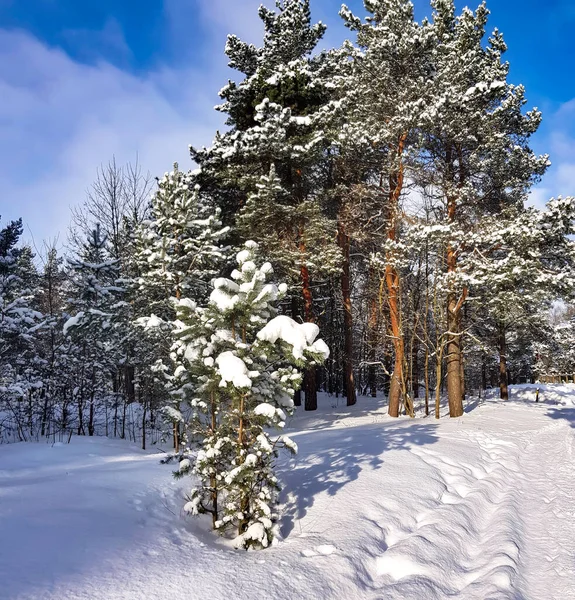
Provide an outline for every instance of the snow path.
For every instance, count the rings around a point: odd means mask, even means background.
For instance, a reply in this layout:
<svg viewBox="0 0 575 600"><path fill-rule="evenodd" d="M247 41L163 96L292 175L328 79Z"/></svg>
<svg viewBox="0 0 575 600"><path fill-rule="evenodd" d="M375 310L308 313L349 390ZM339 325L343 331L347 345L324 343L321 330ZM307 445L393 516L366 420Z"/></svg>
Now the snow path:
<svg viewBox="0 0 575 600"><path fill-rule="evenodd" d="M181 515L182 496L188 483L173 481L170 466L159 465L160 453L144 452L123 441L77 438L69 445L19 444L0 447L0 600L294 600L299 599L397 600L575 600L575 407L575 386L563 388L564 405L532 403L530 390L522 390L525 402L485 403L458 420L409 419L390 420L376 401L364 398L352 409L327 407L317 413L296 415L288 430L301 449L296 459L283 458L280 471L284 484L281 528L284 538L277 547L261 552L234 551L207 532L199 521Z"/></svg>
<svg viewBox="0 0 575 600"><path fill-rule="evenodd" d="M520 472L532 474L528 479L524 477L521 498L522 507L519 512L523 517L526 529L531 533L526 549L526 556L524 573L526 597L560 600L575 597L575 436L566 434L566 423L562 422L544 427L528 444L520 460Z"/></svg>

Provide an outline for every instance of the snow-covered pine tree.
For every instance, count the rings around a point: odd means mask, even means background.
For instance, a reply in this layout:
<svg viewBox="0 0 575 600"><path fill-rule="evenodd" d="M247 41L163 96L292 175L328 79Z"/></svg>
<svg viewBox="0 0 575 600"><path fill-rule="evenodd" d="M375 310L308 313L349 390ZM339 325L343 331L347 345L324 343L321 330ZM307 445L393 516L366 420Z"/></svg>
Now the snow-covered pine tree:
<svg viewBox="0 0 575 600"><path fill-rule="evenodd" d="M312 284L338 274L341 257L333 236L333 225L325 216L316 197L310 197L294 201L294 197L282 184L273 165L268 176L263 176L257 187L257 192L249 196L239 215L238 230L245 238L253 237L259 245L260 256L272 263L277 273L289 282L289 288L295 301L301 295L303 299L305 322L312 322L316 321L312 288ZM317 390L315 369L310 369L304 377L305 410L315 410L317 406Z"/></svg>
<svg viewBox="0 0 575 600"><path fill-rule="evenodd" d="M575 377L575 313L572 304L566 311L562 319L550 327L550 337L546 340L539 339L535 345L537 353L538 365L538 377L552 375L567 375L569 379Z"/></svg>
<svg viewBox="0 0 575 600"><path fill-rule="evenodd" d="M136 261L132 268L135 274L133 287L135 322L149 323L148 317L152 316L162 327L144 328L144 337L136 350L140 369L137 379L148 388L157 386L159 377L170 369L169 350L171 343L171 332L176 316L173 306L173 299L186 298L200 303L208 298L210 280L219 274L229 254L229 248L222 243L229 234L229 227L224 227L220 220L220 211L206 195L201 193L194 173L183 173L175 163L173 172L166 173L158 183L158 189L152 198L149 219L144 222L135 241ZM169 404L163 412L172 423L175 452L179 453L182 418L177 401L175 405Z"/></svg>
<svg viewBox="0 0 575 600"><path fill-rule="evenodd" d="M446 226L444 241L446 270L442 284L446 299L446 333L447 387L451 417L463 415L464 376L462 348L463 326L463 310L470 291L461 278L459 259L464 249L468 233L478 228L483 217L488 214L496 215L509 206L521 206L531 185L543 174L548 164L548 156L536 156L528 145L530 137L539 127L541 116L537 110L525 112L525 88L508 83L509 64L502 59L506 46L500 33L495 29L485 45L484 40L489 12L483 3L475 12L466 9L456 18L454 0L432 0L433 19L429 26L435 38L432 67L433 75L422 120L423 148L420 178L436 211L442 213L441 224Z"/></svg>
<svg viewBox="0 0 575 600"><path fill-rule="evenodd" d="M36 332L41 323L41 314L32 307L34 292L35 270L32 260L32 252L28 249L18 248L18 243L22 233L22 221L18 220L10 223L0 231L0 413L4 413L2 421L4 431L0 428L0 438L6 436L10 439L26 440L31 439L35 432L36 400L42 385L39 371L41 364L36 349Z"/></svg>
<svg viewBox="0 0 575 600"><path fill-rule="evenodd" d="M202 195L194 174L180 171L176 163L174 169L159 180L157 190L152 198L149 217L140 229L139 259L140 273L139 279L140 289L146 297L149 311L159 317L171 319L173 311L170 299L184 297L199 300L207 298L209 281L218 274L227 256L226 248L221 244L230 229L221 225L220 210Z"/></svg>
<svg viewBox="0 0 575 600"><path fill-rule="evenodd" d="M178 366L173 376L174 395L191 407L192 417L188 424L189 449L198 448L195 458L181 460L178 475L192 473L199 479L183 509L190 514L211 514L214 529L223 532L234 529L237 547L267 547L274 538L275 505L279 484L274 471L275 458L282 447L295 453L297 447L288 437L272 435L269 428L281 429L293 408L293 395L301 383L300 369L312 364L320 364L330 354L327 345L317 338L320 329L313 323L299 324L286 315L276 316L275 303L288 291L285 284L277 286L269 281L273 272L270 263L256 267L257 244L249 241L237 256L238 267L229 278L215 278L208 305L202 308L189 299L175 300L178 317L173 359Z"/></svg>
<svg viewBox="0 0 575 600"><path fill-rule="evenodd" d="M235 223L236 213L240 214L238 230L243 239L252 239L260 244L263 257L273 262L278 273L289 285L294 317L298 317L301 305L305 321L317 320L319 310L314 304L314 290L339 271L341 256L336 246L336 225L326 211L326 188L330 183L329 152L330 142L325 133L326 113L322 112L332 95L323 70L330 68L325 54L310 56L325 32L324 24L312 24L309 0L276 1L276 11L260 6L259 14L264 26L264 41L260 48L244 43L235 36L229 36L226 49L231 66L246 76L240 83L229 82L219 93L224 101L217 109L228 114L229 131L217 135L211 148L192 151L192 157L200 166L199 180L213 195L226 213L227 222ZM313 410L317 407L316 373L312 370L305 375L306 409ZM290 221L281 220L289 215Z"/></svg>
<svg viewBox="0 0 575 600"><path fill-rule="evenodd" d="M40 412L40 435L55 436L57 432L64 435L70 426L70 406L72 402L73 391L76 386L75 374L77 373L75 352L77 348L70 338L64 337L63 326L66 319L64 312L67 288L67 274L64 269L63 258L59 256L55 244L45 245L45 252L42 261L43 265L39 275L38 292L36 296L37 307L44 316L43 322L37 337L37 350L42 359L41 379L43 383Z"/></svg>
<svg viewBox="0 0 575 600"><path fill-rule="evenodd" d="M347 27L357 35L357 47L347 46L353 66L351 75L343 83L349 113L346 117L343 146L349 145L356 151L360 146L368 175L356 188L357 203L364 203L370 231L366 233L372 250L380 251L382 244L385 249L380 271L387 293L390 333L394 349L394 363L389 392L389 414L395 417L399 415L400 401L404 400L408 412L414 412L406 386L406 369L405 343L401 310L401 278L399 262L402 203L413 177L413 158L419 156L419 134L427 89L432 76L430 51L432 47L430 29L415 22L413 3L408 0L365 0L364 4L368 14L364 22L344 5L340 13ZM373 244L374 239L381 240L379 247ZM360 228L366 229L365 223L361 223Z"/></svg>
<svg viewBox="0 0 575 600"><path fill-rule="evenodd" d="M480 327L490 329L494 339L485 342L496 347L499 356L500 382L500 395L505 401L508 397L508 372L507 360L509 336L517 332L524 343L541 335L546 324L542 315L550 310L553 302L559 299L570 301L575 295L575 243L568 237L575 232L575 198L561 198L549 200L546 210L516 208L508 210L494 217L484 217L479 233L472 235L468 242L472 253L462 253L461 266L472 296L471 305L479 305Z"/></svg>
<svg viewBox="0 0 575 600"><path fill-rule="evenodd" d="M86 426L88 435L94 435L96 423L96 411L100 404L107 413L109 394L109 384L118 363L117 349L122 347L118 342L123 333L116 325L118 313L125 303L120 299L125 290L117 285L118 269L118 260L109 258L106 238L102 236L99 226L96 226L86 241L81 256L69 261L73 272L68 309L68 313L72 315L64 324L64 334L69 336L80 350L81 357L80 361L77 387L75 391L78 422L77 434L86 434ZM84 412L87 403L88 409L88 420L85 425Z"/></svg>

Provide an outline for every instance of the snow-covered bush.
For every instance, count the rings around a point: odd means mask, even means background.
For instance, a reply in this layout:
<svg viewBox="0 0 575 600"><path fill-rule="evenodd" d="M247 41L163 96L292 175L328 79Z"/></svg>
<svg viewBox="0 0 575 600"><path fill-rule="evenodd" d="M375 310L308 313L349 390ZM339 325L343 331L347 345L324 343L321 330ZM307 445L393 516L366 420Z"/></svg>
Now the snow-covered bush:
<svg viewBox="0 0 575 600"><path fill-rule="evenodd" d="M274 538L275 505L279 484L274 472L274 462L281 447L295 453L297 446L287 436L270 434L270 429L283 429L287 417L293 410L293 395L302 383L300 369L307 365L322 362L330 354L326 344L317 338L320 329L311 323L298 324L287 316L277 315L273 304L286 293L286 286L268 282L273 270L269 262L258 267L254 261L257 244L247 241L245 249L237 254L238 267L229 278L215 278L208 306L200 307L189 299L176 300L177 320L172 358L177 365L172 384L177 398L192 407L192 418L187 425L187 438L190 452L196 447L195 462L182 461L176 477L191 473L197 477L197 483L190 493L184 511L193 514L211 514L214 529L223 532L236 529L236 547L267 547Z"/></svg>

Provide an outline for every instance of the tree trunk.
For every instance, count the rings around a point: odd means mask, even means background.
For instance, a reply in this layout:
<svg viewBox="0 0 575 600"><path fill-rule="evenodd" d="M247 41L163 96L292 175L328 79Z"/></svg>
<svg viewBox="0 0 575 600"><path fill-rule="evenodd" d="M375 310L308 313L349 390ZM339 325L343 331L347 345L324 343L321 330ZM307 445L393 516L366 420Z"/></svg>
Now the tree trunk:
<svg viewBox="0 0 575 600"><path fill-rule="evenodd" d="M84 421L83 409L84 401L85 382L84 371L84 362L82 365L80 377L81 381L77 399L78 407L78 424L77 435L85 435L83 420Z"/></svg>
<svg viewBox="0 0 575 600"><path fill-rule="evenodd" d="M401 318L399 302L399 292L400 280L396 269L392 266L388 264L385 271L385 279L387 288L390 319L390 326L394 349L394 366L390 384L388 414L393 417L398 417L403 387L404 377L403 369L405 358L404 341L401 324ZM395 237L390 234L387 239L392 239Z"/></svg>
<svg viewBox="0 0 575 600"><path fill-rule="evenodd" d="M135 387L134 383L135 377L135 370L134 366L126 365L124 368L124 387L128 403L135 402Z"/></svg>
<svg viewBox="0 0 575 600"><path fill-rule="evenodd" d="M312 366L306 370L304 377L305 405L304 407L306 411L312 411L317 410L317 380L316 367ZM304 302L304 312L306 322L314 323L313 298L311 288L310 276L308 267L303 263L301 269L302 291ZM300 251L305 254L305 244L302 237L300 244Z"/></svg>
<svg viewBox="0 0 575 600"><path fill-rule="evenodd" d="M377 354L378 336L379 320L378 299L373 288L376 277L374 269L370 267L369 274L369 282L371 286L369 302L369 308L367 342L367 356L369 364L368 367L368 386L371 397L376 398L377 394L377 367L376 362Z"/></svg>
<svg viewBox="0 0 575 600"><path fill-rule="evenodd" d="M436 361L436 383L435 406L435 418L440 420L440 403L441 399L442 377L442 370L443 352L444 346L442 341L440 340L441 345L437 352Z"/></svg>
<svg viewBox="0 0 575 600"><path fill-rule="evenodd" d="M146 399L145 397L142 403L142 449L146 451L146 416L147 404Z"/></svg>
<svg viewBox="0 0 575 600"><path fill-rule="evenodd" d="M292 318L294 321L298 321L300 316L298 308L298 303L297 298L294 294L291 299L291 306ZM294 405L297 407L302 405L301 398L301 390L297 390L294 394Z"/></svg>
<svg viewBox="0 0 575 600"><path fill-rule="evenodd" d="M44 437L46 433L46 429L48 418L48 409L49 393L46 392L46 389L43 389L42 393L43 401L44 399L42 412L41 429L41 436Z"/></svg>
<svg viewBox="0 0 575 600"><path fill-rule="evenodd" d="M462 402L465 400L466 396L465 366L465 355L463 345L463 340L461 336L459 341L460 349L460 370L461 392ZM458 317L459 318L458 331L461 332L463 331L462 323L463 311L460 309Z"/></svg>
<svg viewBox="0 0 575 600"><path fill-rule="evenodd" d="M179 454L180 450L180 443L179 426L179 422L174 422L173 427L173 440L174 452L175 454Z"/></svg>
<svg viewBox="0 0 575 600"><path fill-rule="evenodd" d="M463 391L461 377L461 354L459 324L458 311L457 307L458 303L455 294L451 293L448 297L447 314L447 354L446 358L447 368L447 391L450 417L458 417L463 415L463 404L462 399Z"/></svg>
<svg viewBox="0 0 575 600"><path fill-rule="evenodd" d="M505 328L502 324L499 329L499 375L500 397L503 400L508 400L509 397L508 390L507 357L506 336Z"/></svg>
<svg viewBox="0 0 575 600"><path fill-rule="evenodd" d="M341 287L344 309L344 377L347 406L356 405L356 395L353 368L353 324L351 294L350 259L350 239L346 232L341 221L338 225L338 233L337 238L338 244L342 251L343 259L341 281Z"/></svg>
<svg viewBox="0 0 575 600"><path fill-rule="evenodd" d="M90 395L89 407L88 436L94 436L95 429L94 428L95 407L94 405L95 401L96 385L96 368L92 366L92 376L91 381L92 383Z"/></svg>
<svg viewBox="0 0 575 600"><path fill-rule="evenodd" d="M429 414L429 351L426 344L425 354L424 367L425 394L425 415L428 416Z"/></svg>
<svg viewBox="0 0 575 600"><path fill-rule="evenodd" d="M89 410L88 434L89 436L93 436L94 434L94 401L93 392L92 395L90 399Z"/></svg>
<svg viewBox="0 0 575 600"><path fill-rule="evenodd" d="M447 354L446 358L447 366L447 389L450 417L455 418L463 415L463 394L462 369L461 338L461 325L460 312L468 292L464 291L459 301L455 291L451 291L448 295L447 302ZM447 268L449 273L455 273L457 269L457 254L453 246L449 244L447 250ZM448 200L448 219L450 223L454 221L456 206L454 197Z"/></svg>
<svg viewBox="0 0 575 600"><path fill-rule="evenodd" d="M405 387L405 375L403 371L405 360L404 338L401 325L400 302L400 276L393 263L394 257L388 255L385 273L385 279L387 288L391 331L394 346L395 360L390 387L388 412L391 417L399 417L399 408L403 391ZM403 153L406 138L405 134L399 138L397 152L400 162L397 172L392 174L389 178L389 224L386 238L392 243L396 240L397 219L399 198L402 192L404 180L404 169L401 160Z"/></svg>
<svg viewBox="0 0 575 600"><path fill-rule="evenodd" d="M418 400L420 396L419 387L419 378L420 380L419 363L418 359L419 357L419 339L417 335L418 320L416 318L414 325L414 333L412 343L412 350L411 354L412 368L411 370L412 374L412 382L413 398Z"/></svg>

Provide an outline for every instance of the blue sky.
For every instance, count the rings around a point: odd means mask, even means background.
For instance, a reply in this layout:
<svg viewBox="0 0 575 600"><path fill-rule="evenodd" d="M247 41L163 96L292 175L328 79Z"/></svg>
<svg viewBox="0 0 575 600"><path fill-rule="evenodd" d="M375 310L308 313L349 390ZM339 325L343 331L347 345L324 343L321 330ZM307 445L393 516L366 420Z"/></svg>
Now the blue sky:
<svg viewBox="0 0 575 600"><path fill-rule="evenodd" d="M257 13L258 0L17 0L0 0L0 212L3 221L21 216L37 243L60 233L60 242L65 238L70 206L81 202L98 166L114 156L122 163L138 156L141 164L154 175L161 175L176 159L183 166L189 166L188 145L209 144L223 118L211 109L218 100L217 92L230 76L223 53L226 34L232 32L257 44L261 34ZM537 204L556 194L575 194L575 75L573 65L572 32L575 28L575 4L570 0L538 0L492 0L487 2L492 13L490 25L503 31L508 42L512 81L526 85L529 103L544 111L544 123L533 144L537 151L550 153L554 165L532 197ZM326 43L338 44L347 35L337 16L339 1L315 0L311 2L315 16L329 25ZM415 0L418 18L428 13L426 1ZM349 6L361 13L361 0L350 0Z"/></svg>

